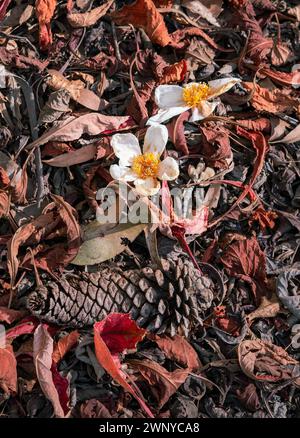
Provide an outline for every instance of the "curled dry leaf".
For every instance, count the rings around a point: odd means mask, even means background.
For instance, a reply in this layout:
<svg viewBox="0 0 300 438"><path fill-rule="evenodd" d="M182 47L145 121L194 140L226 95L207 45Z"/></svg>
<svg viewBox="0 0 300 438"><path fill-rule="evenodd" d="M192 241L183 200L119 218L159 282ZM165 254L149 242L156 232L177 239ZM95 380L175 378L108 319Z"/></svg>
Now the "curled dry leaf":
<svg viewBox="0 0 300 438"><path fill-rule="evenodd" d="M181 60L181 61L166 67L163 70L162 76L159 82L161 84L167 84L177 82L181 82L184 80L187 70L187 63L185 59Z"/></svg>
<svg viewBox="0 0 300 438"><path fill-rule="evenodd" d="M13 393L17 393L17 371L16 367L17 365L15 357L12 346L9 345L4 348L0 348L0 387L2 391L7 394Z"/></svg>
<svg viewBox="0 0 300 438"><path fill-rule="evenodd" d="M178 389L186 380L190 372L188 369L177 369L172 372L167 371L164 367L153 361L148 359L144 359L143 361L136 360L132 360L128 361L128 362L132 368L140 372L143 377L148 383L156 399L157 399L159 408L162 408L166 404L169 399Z"/></svg>
<svg viewBox="0 0 300 438"><path fill-rule="evenodd" d="M279 89L269 90L258 85L248 82L244 82L243 85L249 92L253 92L251 99L251 103L254 108L259 111L265 111L272 114L283 113L291 113L299 104L299 99L291 96L290 90L286 89L281 90Z"/></svg>
<svg viewBox="0 0 300 438"><path fill-rule="evenodd" d="M58 91L60 90L64 90L68 92L72 99L79 103L83 106L87 108L95 111L99 111L105 108L106 103L103 99L99 98L97 94L90 90L85 88L85 84L80 80L69 80L62 75L59 71L53 70L48 70L47 84L53 89Z"/></svg>
<svg viewBox="0 0 300 438"><path fill-rule="evenodd" d="M185 111L177 117L172 120L167 126L169 134L170 139L174 145L176 149L184 155L189 155L189 151L186 138L184 132L184 122L187 122L190 117L190 115L189 111Z"/></svg>
<svg viewBox="0 0 300 438"><path fill-rule="evenodd" d="M164 47L172 42L162 16L158 11L152 0L137 0L133 3L125 6L119 10L111 14L111 18L119 25L128 25L129 23L136 27L142 28L146 33L152 42Z"/></svg>
<svg viewBox="0 0 300 438"><path fill-rule="evenodd" d="M300 367L299 362L290 356L288 354L282 347L257 339L252 341L250 340L242 341L238 347L238 358L241 369L248 377L255 380L269 382L278 382L292 379L292 383L293 383L300 387Z"/></svg>
<svg viewBox="0 0 300 438"><path fill-rule="evenodd" d="M157 344L165 353L168 358L175 361L186 368L192 371L197 371L201 366L198 356L196 352L189 342L183 337L178 335L171 338L167 336L156 336L152 338Z"/></svg>
<svg viewBox="0 0 300 438"><path fill-rule="evenodd" d="M73 28L77 28L93 26L102 16L104 16L109 9L112 4L114 0L110 0L102 5L87 12L81 13L70 13L67 15L67 19L69 23Z"/></svg>
<svg viewBox="0 0 300 438"><path fill-rule="evenodd" d="M62 360L62 359L68 351L72 349L78 342L79 338L80 335L78 331L74 330L65 336L59 339L59 340L54 346L52 355L52 359L55 364L56 364Z"/></svg>
<svg viewBox="0 0 300 438"><path fill-rule="evenodd" d="M52 43L51 20L54 14L56 6L56 0L36 0L35 6L36 14L38 19L39 25L39 38L40 46L42 50L47 50Z"/></svg>
<svg viewBox="0 0 300 438"><path fill-rule="evenodd" d="M39 383L44 394L51 402L54 409L54 413L56 417L64 417L64 412L60 403L59 396L58 392L54 384L51 370L52 362L53 344L53 340L47 330L46 325L40 324L37 328L34 334L33 349L34 362L37 376Z"/></svg>

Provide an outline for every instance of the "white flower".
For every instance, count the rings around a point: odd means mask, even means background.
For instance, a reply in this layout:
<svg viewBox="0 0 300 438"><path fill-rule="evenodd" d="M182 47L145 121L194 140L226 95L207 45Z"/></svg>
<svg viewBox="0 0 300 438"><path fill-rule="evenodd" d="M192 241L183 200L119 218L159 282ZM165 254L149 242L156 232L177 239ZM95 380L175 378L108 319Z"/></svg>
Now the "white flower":
<svg viewBox="0 0 300 438"><path fill-rule="evenodd" d="M144 140L143 154L141 151L138 140L132 133L122 134L116 134L112 136L111 145L117 158L119 158L119 165L111 165L110 169L110 173L113 179L130 182L134 182L137 191L141 194L147 196L151 196L157 193L160 188L160 182L157 180L173 180L177 178L179 174L179 169L178 164L175 159L168 157L160 162L160 157L166 146L168 139L168 131L165 126L157 124L148 128Z"/></svg>
<svg viewBox="0 0 300 438"><path fill-rule="evenodd" d="M192 115L190 119L193 122L204 119L212 114L218 104L218 100L213 100L217 97L226 92L241 80L231 77L211 81L207 83L202 82L198 83L192 82L182 87L177 85L161 85L156 88L155 93L155 101L159 109L158 113L150 118L147 122L147 125L150 125L163 122L190 109L192 110Z"/></svg>

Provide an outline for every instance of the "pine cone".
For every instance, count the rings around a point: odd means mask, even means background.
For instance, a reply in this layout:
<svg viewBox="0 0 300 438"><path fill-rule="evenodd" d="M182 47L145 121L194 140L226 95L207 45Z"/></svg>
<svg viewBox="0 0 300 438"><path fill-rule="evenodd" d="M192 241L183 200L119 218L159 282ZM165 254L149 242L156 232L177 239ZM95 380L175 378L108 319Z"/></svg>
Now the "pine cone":
<svg viewBox="0 0 300 438"><path fill-rule="evenodd" d="M150 267L125 271L114 265L103 268L95 273L83 273L78 277L73 275L59 283L50 281L42 288L37 289L27 297L27 306L32 314L47 322L74 327L90 326L112 312L129 313L139 326L158 334L167 333L173 336L177 333L183 334L187 336L192 325L201 323L199 312L206 311L211 305L213 299L212 284L211 280L198 271L189 260L178 259L176 262L163 260L164 271Z"/></svg>

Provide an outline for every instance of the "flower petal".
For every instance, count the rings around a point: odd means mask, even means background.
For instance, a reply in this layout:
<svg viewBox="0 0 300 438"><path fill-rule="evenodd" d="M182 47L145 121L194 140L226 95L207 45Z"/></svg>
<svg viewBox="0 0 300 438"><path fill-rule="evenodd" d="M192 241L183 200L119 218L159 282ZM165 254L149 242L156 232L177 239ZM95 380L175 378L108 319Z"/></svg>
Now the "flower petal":
<svg viewBox="0 0 300 438"><path fill-rule="evenodd" d="M135 179L134 184L138 193L145 196L152 196L156 194L159 190L160 188L160 184L158 180L154 178L149 178L145 179Z"/></svg>
<svg viewBox="0 0 300 438"><path fill-rule="evenodd" d="M156 88L155 93L155 101L159 108L165 109L168 108L184 106L183 95L183 88L177 85L161 85Z"/></svg>
<svg viewBox="0 0 300 438"><path fill-rule="evenodd" d="M158 124L149 127L146 132L144 142L143 151L144 153L151 152L161 155L166 146L168 139L168 129L163 125Z"/></svg>
<svg viewBox="0 0 300 438"><path fill-rule="evenodd" d="M175 107L167 109L160 109L157 114L149 118L146 124L147 125L151 125L158 124L170 119L175 116L180 114L190 109L188 106L181 106L179 107Z"/></svg>
<svg viewBox="0 0 300 438"><path fill-rule="evenodd" d="M216 80L210 81L209 80L208 84L210 88L210 93L208 98L211 99L223 94L232 88L236 83L241 82L241 80L237 78L231 77L227 78L224 78Z"/></svg>
<svg viewBox="0 0 300 438"><path fill-rule="evenodd" d="M210 102L208 101L204 101L198 106L200 107L192 109L192 114L189 120L189 121L193 122L204 119L205 118L210 116L218 105L218 101L214 101Z"/></svg>
<svg viewBox="0 0 300 438"><path fill-rule="evenodd" d="M112 177L116 180L129 181L134 181L137 177L137 176L129 167L125 167L114 164L110 166L110 173Z"/></svg>
<svg viewBox="0 0 300 438"><path fill-rule="evenodd" d="M158 178L162 180L166 180L168 181L173 180L177 178L179 174L179 167L177 162L174 158L170 157L167 157L160 163L158 171Z"/></svg>
<svg viewBox="0 0 300 438"><path fill-rule="evenodd" d="M134 157L141 154L141 151L138 140L134 135L130 133L124 134L117 134L113 135L111 141L111 145L113 149L115 154L120 160L120 166L122 167L131 165Z"/></svg>

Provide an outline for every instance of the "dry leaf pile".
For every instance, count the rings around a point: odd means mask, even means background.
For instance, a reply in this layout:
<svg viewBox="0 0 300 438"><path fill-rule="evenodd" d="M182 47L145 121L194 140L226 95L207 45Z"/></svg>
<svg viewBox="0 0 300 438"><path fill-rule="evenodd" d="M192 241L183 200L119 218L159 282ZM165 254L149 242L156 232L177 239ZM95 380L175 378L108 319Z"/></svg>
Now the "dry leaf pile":
<svg viewBox="0 0 300 438"><path fill-rule="evenodd" d="M0 4L0 406L2 417L157 418L273 417L300 417L300 86L300 8L298 0L61 0L3 0ZM99 218L104 207L102 195L109 188L122 198L111 170L122 158L122 150L117 153L114 138L133 138L147 149L149 122L167 109L159 101L159 91L171 85L176 92L191 82L201 83L201 105L195 107L190 97L182 111L174 96L171 117L163 119L161 131L167 145L157 166L168 163L173 175L164 174L157 183L162 189L162 204L156 207L146 195L142 204L161 220L154 226L146 223L101 223ZM192 216L184 219L178 215L170 193L175 187L193 196ZM207 92L204 83L217 80L214 91ZM202 201L195 206L196 193ZM136 160L131 168L140 169ZM128 184L138 187L136 179Z"/></svg>

